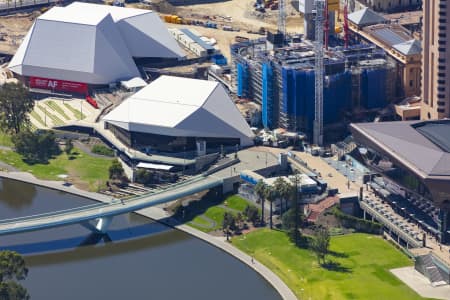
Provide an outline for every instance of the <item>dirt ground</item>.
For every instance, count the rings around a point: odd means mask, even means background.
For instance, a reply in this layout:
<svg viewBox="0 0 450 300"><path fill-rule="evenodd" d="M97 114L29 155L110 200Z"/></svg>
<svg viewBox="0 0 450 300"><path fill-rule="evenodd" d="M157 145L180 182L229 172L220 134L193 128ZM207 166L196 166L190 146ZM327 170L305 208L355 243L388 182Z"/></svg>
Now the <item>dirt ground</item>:
<svg viewBox="0 0 450 300"><path fill-rule="evenodd" d="M22 42L23 38L31 27L34 19L41 13L37 11L30 14L18 14L7 16L0 16L0 52L11 54L14 54L16 50Z"/></svg>
<svg viewBox="0 0 450 300"><path fill-rule="evenodd" d="M268 10L263 14L256 12L253 7L255 0L233 0L213 3L178 6L174 7L164 3L165 0L161 0L161 4L157 6L163 11L181 16L187 18L200 19L204 16L216 16L231 17L231 22L221 22L221 18L214 19L217 23L239 28L244 31L251 30L257 30L261 27L267 28L273 30L277 29L277 23L279 10ZM297 10L298 1L289 1L286 5L287 9L287 22L286 20L287 31L291 33L303 33L303 18Z"/></svg>

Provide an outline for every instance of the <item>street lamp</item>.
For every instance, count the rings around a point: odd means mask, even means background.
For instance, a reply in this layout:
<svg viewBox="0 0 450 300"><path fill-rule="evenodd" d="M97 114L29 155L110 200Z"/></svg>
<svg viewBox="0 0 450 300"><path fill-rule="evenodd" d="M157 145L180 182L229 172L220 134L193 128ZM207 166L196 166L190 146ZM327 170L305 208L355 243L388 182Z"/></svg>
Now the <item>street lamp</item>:
<svg viewBox="0 0 450 300"><path fill-rule="evenodd" d="M82 108L83 101L81 98L80 103L80 120L81 120L83 115Z"/></svg>

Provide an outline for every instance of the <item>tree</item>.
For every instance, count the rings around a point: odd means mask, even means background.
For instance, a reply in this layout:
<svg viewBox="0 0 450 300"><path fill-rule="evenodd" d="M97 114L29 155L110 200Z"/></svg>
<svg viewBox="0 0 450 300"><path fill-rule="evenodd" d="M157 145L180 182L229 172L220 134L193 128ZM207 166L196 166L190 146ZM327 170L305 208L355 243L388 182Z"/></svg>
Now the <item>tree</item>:
<svg viewBox="0 0 450 300"><path fill-rule="evenodd" d="M324 228L320 228L314 232L314 237L311 244L311 248L316 255L318 260L318 264L325 263L325 258L329 251L330 237L328 230Z"/></svg>
<svg viewBox="0 0 450 300"><path fill-rule="evenodd" d="M261 203L261 225L263 225L265 224L264 215L264 203L266 194L266 190L267 186L262 180L259 180L254 189Z"/></svg>
<svg viewBox="0 0 450 300"><path fill-rule="evenodd" d="M285 212L282 216L282 223L283 229L288 231L296 228L296 223L300 223L303 221L301 215L296 213L295 208L291 208ZM296 219L297 217L297 221Z"/></svg>
<svg viewBox="0 0 450 300"><path fill-rule="evenodd" d="M60 150L56 142L56 137L52 131L38 132L33 132L26 130L27 131L22 131L12 137L12 141L14 145L16 152L22 155L24 159L29 163L47 163L51 157L60 153Z"/></svg>
<svg viewBox="0 0 450 300"><path fill-rule="evenodd" d="M248 221L252 222L254 224L256 223L259 217L258 209L255 206L251 205L247 205L245 209L244 210L244 214Z"/></svg>
<svg viewBox="0 0 450 300"><path fill-rule="evenodd" d="M9 251L2 251L0 254L0 299L11 300L26 300L31 299L26 289L20 285L20 284L16 282L25 279L28 273L28 269L26 268L24 259L17 252Z"/></svg>
<svg viewBox="0 0 450 300"><path fill-rule="evenodd" d="M295 173L293 180L294 185L289 185L289 190L288 194L290 195L291 200L293 203L294 212L296 217L294 218L295 222L295 244L297 245L299 242L299 223L300 225L299 218L299 211L298 206L299 199L298 184L300 180L299 175L300 174Z"/></svg>
<svg viewBox="0 0 450 300"><path fill-rule="evenodd" d="M116 159L114 160L113 160L111 165L109 168L109 178L114 180L114 179L118 180L122 180L123 179L125 175L123 167L117 159Z"/></svg>
<svg viewBox="0 0 450 300"><path fill-rule="evenodd" d="M269 186L267 186L265 190L265 197L270 203L270 217L269 219L270 229L273 229L273 219L272 221L273 213L273 203L277 197L276 191L271 187Z"/></svg>
<svg viewBox="0 0 450 300"><path fill-rule="evenodd" d="M64 150L67 155L70 155L74 147L72 139L68 139L66 142L66 144Z"/></svg>
<svg viewBox="0 0 450 300"><path fill-rule="evenodd" d="M225 212L224 215L222 226L226 234L227 241L229 240L230 230L234 230L236 227L236 220L234 216L234 215L229 212Z"/></svg>
<svg viewBox="0 0 450 300"><path fill-rule="evenodd" d="M235 219L236 220L236 224L240 231L241 227L242 229L242 224L244 220L243 214L240 212L238 212Z"/></svg>
<svg viewBox="0 0 450 300"><path fill-rule="evenodd" d="M27 127L30 123L29 119L27 114L33 110L34 102L28 90L20 83L5 83L0 89L0 122L3 129L4 127L7 131L11 131L16 134L20 132L22 128Z"/></svg>
<svg viewBox="0 0 450 300"><path fill-rule="evenodd" d="M289 195L289 183L281 177L278 177L275 181L273 187L276 192L277 197L280 199L280 214L282 215L284 211L283 206L283 200L287 200L286 199ZM287 206L288 205L284 206L287 207Z"/></svg>

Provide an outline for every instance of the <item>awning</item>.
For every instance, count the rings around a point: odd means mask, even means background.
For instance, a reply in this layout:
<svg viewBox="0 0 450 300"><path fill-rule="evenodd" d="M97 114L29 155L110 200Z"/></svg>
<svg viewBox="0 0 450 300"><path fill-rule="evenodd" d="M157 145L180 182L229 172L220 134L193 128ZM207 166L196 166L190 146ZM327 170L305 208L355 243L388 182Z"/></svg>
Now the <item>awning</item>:
<svg viewBox="0 0 450 300"><path fill-rule="evenodd" d="M141 162L139 162L136 167L139 168L152 169L157 170L161 170L170 171L174 166L169 165L157 164Z"/></svg>
<svg viewBox="0 0 450 300"><path fill-rule="evenodd" d="M124 88L129 89L137 88L141 87L145 87L147 84L142 78L138 77L135 77L127 81L121 81L121 84Z"/></svg>

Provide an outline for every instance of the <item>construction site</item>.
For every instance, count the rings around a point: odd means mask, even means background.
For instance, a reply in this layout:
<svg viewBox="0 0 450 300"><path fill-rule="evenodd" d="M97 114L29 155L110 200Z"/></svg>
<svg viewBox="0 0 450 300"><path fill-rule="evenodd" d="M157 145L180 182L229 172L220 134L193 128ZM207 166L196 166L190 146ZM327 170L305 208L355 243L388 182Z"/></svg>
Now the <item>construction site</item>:
<svg viewBox="0 0 450 300"><path fill-rule="evenodd" d="M282 128L296 132L302 132L312 138L314 131L321 136L315 138L330 141L339 139L345 135L347 125L350 121L361 120L373 120L377 113L394 99L396 70L395 65L387 56L384 51L371 44L361 44L351 41L348 37L348 24L344 24L343 37L337 35L334 29L330 30L326 11L315 16L313 20L316 24L315 33L318 42L312 41L301 35L286 34L282 13L280 9L279 30L274 34L270 33L265 37L231 45L232 87L238 97L255 101L262 106L262 125L268 129ZM319 15L321 20L316 22Z"/></svg>

